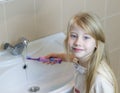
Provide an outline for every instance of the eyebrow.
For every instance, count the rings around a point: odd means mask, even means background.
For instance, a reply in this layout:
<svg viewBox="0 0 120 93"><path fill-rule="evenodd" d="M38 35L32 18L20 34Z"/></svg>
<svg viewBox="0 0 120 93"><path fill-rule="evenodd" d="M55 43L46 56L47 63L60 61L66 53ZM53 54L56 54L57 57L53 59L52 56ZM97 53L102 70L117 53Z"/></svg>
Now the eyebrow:
<svg viewBox="0 0 120 93"><path fill-rule="evenodd" d="M70 33L71 33L80 34L75 31L70 31ZM85 32L83 33L86 35L92 36L91 35Z"/></svg>
<svg viewBox="0 0 120 93"><path fill-rule="evenodd" d="M74 33L79 34L75 31L70 31L70 33Z"/></svg>

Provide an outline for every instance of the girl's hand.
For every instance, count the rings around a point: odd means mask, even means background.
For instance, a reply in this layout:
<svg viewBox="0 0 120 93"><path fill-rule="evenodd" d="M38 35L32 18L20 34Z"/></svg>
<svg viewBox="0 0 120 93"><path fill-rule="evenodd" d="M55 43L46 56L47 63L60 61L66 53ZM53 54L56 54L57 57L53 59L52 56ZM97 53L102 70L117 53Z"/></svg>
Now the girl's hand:
<svg viewBox="0 0 120 93"><path fill-rule="evenodd" d="M48 59L52 57L53 58L59 58L63 61L65 61L66 55L65 53L52 53L47 55L44 57ZM43 63L52 64L56 64L56 62L45 62Z"/></svg>

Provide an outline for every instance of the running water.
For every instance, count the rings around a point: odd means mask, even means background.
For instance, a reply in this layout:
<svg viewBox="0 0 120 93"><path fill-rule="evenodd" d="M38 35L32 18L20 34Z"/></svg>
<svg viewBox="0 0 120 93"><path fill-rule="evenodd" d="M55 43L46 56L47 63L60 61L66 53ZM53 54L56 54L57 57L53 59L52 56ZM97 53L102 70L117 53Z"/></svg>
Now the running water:
<svg viewBox="0 0 120 93"><path fill-rule="evenodd" d="M28 51L28 47L26 46L25 45L24 50L22 54L23 60L24 63L23 68L25 71L27 84L28 84L29 78L28 79L27 67L28 67L26 58L27 56Z"/></svg>
<svg viewBox="0 0 120 93"><path fill-rule="evenodd" d="M27 67L28 69L27 58L26 60L28 52L28 48L27 45L25 45L24 50L22 54L23 59L24 63L23 68L25 70L26 78L26 83L27 81L26 85L29 86L29 81L28 72ZM40 87L38 86L33 86L31 87L27 90L31 93L37 93L40 89Z"/></svg>

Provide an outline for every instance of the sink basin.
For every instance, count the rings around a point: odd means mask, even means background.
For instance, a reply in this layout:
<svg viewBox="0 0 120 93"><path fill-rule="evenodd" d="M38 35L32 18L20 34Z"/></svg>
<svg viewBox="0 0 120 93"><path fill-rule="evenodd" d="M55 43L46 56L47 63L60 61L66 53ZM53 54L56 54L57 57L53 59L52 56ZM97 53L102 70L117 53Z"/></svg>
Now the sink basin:
<svg viewBox="0 0 120 93"><path fill-rule="evenodd" d="M73 84L73 73L74 71L71 63L67 62L63 62L60 64L50 65L44 64L40 62L28 60L24 60L23 56L22 55L16 56L14 56L5 51L4 51L0 53L0 88L1 93L71 93L70 91L72 90ZM54 52L64 52L64 44L63 42L65 38L65 35L62 33L58 33L53 35L30 42L28 46L27 53L28 56L35 57L43 56L49 53Z"/></svg>

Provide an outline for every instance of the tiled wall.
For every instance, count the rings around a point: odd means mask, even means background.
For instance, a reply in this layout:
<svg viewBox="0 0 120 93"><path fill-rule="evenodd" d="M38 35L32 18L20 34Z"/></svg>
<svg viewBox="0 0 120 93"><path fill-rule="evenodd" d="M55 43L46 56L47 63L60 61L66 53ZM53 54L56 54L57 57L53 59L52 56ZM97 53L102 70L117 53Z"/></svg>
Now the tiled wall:
<svg viewBox="0 0 120 93"><path fill-rule="evenodd" d="M0 3L0 48L2 51L2 46L5 42L16 43L18 39L22 38L20 37L25 37L29 39L30 40L34 40L39 38L45 36L62 31L66 31L68 21L72 15L73 16L76 13L80 11L90 11L94 12L100 16L102 18L109 48L110 52L110 58L112 63L111 63L118 80L118 81L120 85L120 73L119 69L120 65L120 39L120 0L12 0L12 1L4 3Z"/></svg>

